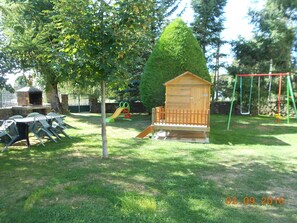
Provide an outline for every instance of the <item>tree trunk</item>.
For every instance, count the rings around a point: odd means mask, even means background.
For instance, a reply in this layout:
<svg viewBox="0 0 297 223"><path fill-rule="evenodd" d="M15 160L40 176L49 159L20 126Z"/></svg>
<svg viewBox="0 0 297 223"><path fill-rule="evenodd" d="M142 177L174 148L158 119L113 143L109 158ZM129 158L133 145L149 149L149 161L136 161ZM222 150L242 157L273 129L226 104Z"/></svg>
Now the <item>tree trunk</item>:
<svg viewBox="0 0 297 223"><path fill-rule="evenodd" d="M106 86L106 82L107 81L103 80L101 82L101 108L102 126L101 132L102 134L102 154L103 158L108 158L108 150L107 143L106 126L106 115L105 102Z"/></svg>
<svg viewBox="0 0 297 223"><path fill-rule="evenodd" d="M98 101L98 96L96 95L89 95L90 112L91 113L100 113L100 109Z"/></svg>
<svg viewBox="0 0 297 223"><path fill-rule="evenodd" d="M219 84L219 77L220 61L220 43L218 40L216 55L216 63L215 68L216 66L215 71L216 69L215 80L216 78L215 85L215 100L218 101Z"/></svg>
<svg viewBox="0 0 297 223"><path fill-rule="evenodd" d="M216 69L214 72L214 77L213 82L212 93L211 100L213 103L215 99L216 89L216 84L217 76L216 78L217 73L216 75Z"/></svg>
<svg viewBox="0 0 297 223"><path fill-rule="evenodd" d="M63 108L58 95L58 90L57 83L49 83L47 86L47 90L46 94L48 103L52 104L51 105L51 109L55 111L55 112L62 113L64 112Z"/></svg>

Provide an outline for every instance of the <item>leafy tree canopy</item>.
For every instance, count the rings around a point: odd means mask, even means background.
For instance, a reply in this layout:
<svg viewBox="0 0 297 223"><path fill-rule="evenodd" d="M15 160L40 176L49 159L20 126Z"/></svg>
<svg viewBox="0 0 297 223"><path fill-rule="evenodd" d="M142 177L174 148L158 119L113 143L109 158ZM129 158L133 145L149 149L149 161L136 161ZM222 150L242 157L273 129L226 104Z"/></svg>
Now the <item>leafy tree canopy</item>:
<svg viewBox="0 0 297 223"><path fill-rule="evenodd" d="M230 71L239 73L245 70L245 72L263 72L268 73L270 68L270 64L272 61L272 72L288 72L294 68L294 61L296 61L296 54L297 32L296 34L297 27L296 22L293 22L293 18L287 15L287 11L289 8L297 13L297 8L293 7L289 0L282 2L275 0L267 0L265 7L260 11L251 10L249 14L252 24L254 24L254 37L250 40L246 40L242 38L233 42L232 44L236 59L238 63L235 63L227 69Z"/></svg>
<svg viewBox="0 0 297 223"><path fill-rule="evenodd" d="M108 158L106 131L105 108L105 101L106 83L111 84L125 81L129 75L127 71L129 66L138 55L139 50L146 46L147 39L145 34L149 28L151 21L149 14L153 1L144 2L136 0L117 0L113 1L95 0L53 0L54 4L54 12L52 16L54 23L54 28L59 31L59 35L57 39L59 43L59 51L63 56L62 58L69 63L63 63L68 70L67 77L80 86L88 86L92 87L101 85L101 91L102 145L103 157Z"/></svg>

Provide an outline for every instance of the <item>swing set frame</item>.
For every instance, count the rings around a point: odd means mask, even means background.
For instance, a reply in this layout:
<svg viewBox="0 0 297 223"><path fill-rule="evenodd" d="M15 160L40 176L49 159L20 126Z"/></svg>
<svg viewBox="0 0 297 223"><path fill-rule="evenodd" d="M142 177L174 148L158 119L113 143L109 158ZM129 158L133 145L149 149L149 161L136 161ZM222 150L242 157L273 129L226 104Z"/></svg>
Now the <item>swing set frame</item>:
<svg viewBox="0 0 297 223"><path fill-rule="evenodd" d="M229 116L228 117L227 130L230 130L230 126L233 107L235 99L236 85L237 85L238 77L240 77L240 112L245 115L250 114L251 99L252 91L252 85L253 77L258 77L267 76L271 77L274 76L278 76L280 79L279 83L278 100L278 118L280 115L280 97L281 91L282 77L285 76L287 81L286 85L287 111L287 122L289 125L290 115L290 99L291 99L293 106L296 118L297 118L297 111L294 96L294 94L291 81L291 77L290 73L275 73L273 74L239 74L235 75L235 77L232 96L231 101ZM243 111L242 113L242 77L251 77L251 81L249 97L249 107L248 112L244 113Z"/></svg>

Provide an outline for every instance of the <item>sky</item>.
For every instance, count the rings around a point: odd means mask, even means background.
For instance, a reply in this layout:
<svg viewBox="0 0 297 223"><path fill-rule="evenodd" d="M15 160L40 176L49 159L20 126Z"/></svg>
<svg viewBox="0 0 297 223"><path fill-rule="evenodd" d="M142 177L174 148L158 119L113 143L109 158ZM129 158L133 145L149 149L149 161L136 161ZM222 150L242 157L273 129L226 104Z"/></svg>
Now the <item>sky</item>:
<svg viewBox="0 0 297 223"><path fill-rule="evenodd" d="M225 9L225 15L226 19L225 24L225 29L222 34L222 35L226 40L230 40L235 39L240 35L248 39L252 37L252 27L249 22L247 15L249 8L258 9L256 10L263 8L264 4L265 4L266 0L228 0ZM182 5L187 7L186 11L182 16L183 20L189 24L193 21L193 11L190 4L191 0L184 0Z"/></svg>
<svg viewBox="0 0 297 223"><path fill-rule="evenodd" d="M244 37L244 38L248 39L252 38L253 34L252 35L253 26L249 22L247 15L249 8L255 9L257 10L262 9L266 1L267 0L228 0L225 9L225 14L226 20L224 24L226 29L222 33L222 38L227 41L235 40L240 36ZM189 24L193 21L193 11L190 4L191 0L183 0L183 4L188 7L185 12L182 16L183 20ZM225 44L222 48L222 53L231 55L224 59L224 61L230 64L233 59L231 54L231 48L229 44Z"/></svg>

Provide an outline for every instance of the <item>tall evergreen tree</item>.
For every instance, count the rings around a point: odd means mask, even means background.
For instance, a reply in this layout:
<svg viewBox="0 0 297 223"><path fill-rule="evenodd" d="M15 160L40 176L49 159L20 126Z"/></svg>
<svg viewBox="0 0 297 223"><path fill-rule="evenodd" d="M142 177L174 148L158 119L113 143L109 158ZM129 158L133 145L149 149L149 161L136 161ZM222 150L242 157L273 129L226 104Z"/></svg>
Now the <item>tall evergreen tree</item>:
<svg viewBox="0 0 297 223"><path fill-rule="evenodd" d="M194 11L194 22L191 24L193 29L194 34L200 43L202 49L209 66L209 68L213 70L215 74L214 79L215 94L212 94L213 100L215 95L217 99L218 91L218 87L217 85L219 77L219 70L222 65L220 62L220 57L224 56L220 51L222 45L226 43L221 37L221 32L225 29L223 24L225 19L224 14L224 8L227 4L227 0L192 0L192 7Z"/></svg>
<svg viewBox="0 0 297 223"><path fill-rule="evenodd" d="M162 85L169 80L181 74L186 71L189 71L209 81L211 80L207 69L205 60L201 49L190 28L179 18L168 25L163 32L147 62L141 79L140 90L141 97L144 104L148 110L151 110L153 107L163 105L164 103L165 87Z"/></svg>
<svg viewBox="0 0 297 223"><path fill-rule="evenodd" d="M277 4L280 9L281 7L283 11L284 10L286 16L296 21L297 19L297 1L295 0L272 0L272 2Z"/></svg>
<svg viewBox="0 0 297 223"><path fill-rule="evenodd" d="M226 6L227 0L192 0L192 7L194 11L194 22L191 24L193 29L194 34L199 42L202 49L206 59L210 56L207 52L211 49L215 48L216 50L217 46L218 40L221 40L220 35L224 28L223 24L225 19L224 14L224 7Z"/></svg>
<svg viewBox="0 0 297 223"><path fill-rule="evenodd" d="M175 12L178 8L182 0L152 0L153 6L152 4L153 8L150 11L151 14L150 17L155 18L152 21L150 28L151 28L151 38L152 44L155 44L155 41L159 36L161 32L167 24L168 23L167 18Z"/></svg>

